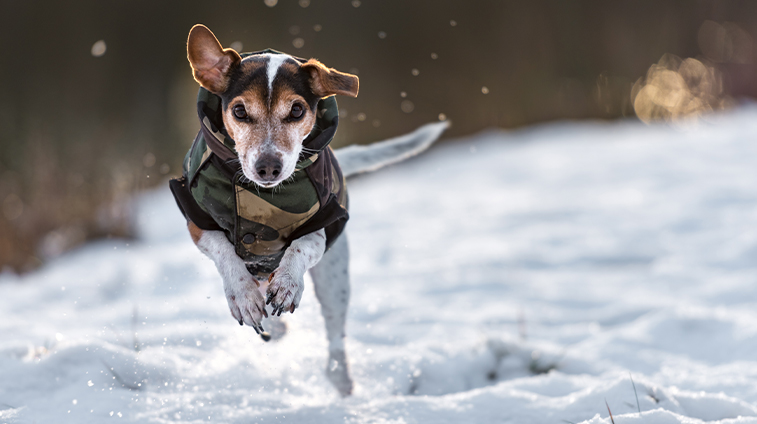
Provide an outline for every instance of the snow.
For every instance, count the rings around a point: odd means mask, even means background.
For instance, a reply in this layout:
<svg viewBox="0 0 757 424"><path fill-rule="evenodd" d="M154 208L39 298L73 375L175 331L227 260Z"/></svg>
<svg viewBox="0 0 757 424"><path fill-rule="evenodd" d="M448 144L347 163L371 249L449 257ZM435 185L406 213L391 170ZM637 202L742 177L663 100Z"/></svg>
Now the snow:
<svg viewBox="0 0 757 424"><path fill-rule="evenodd" d="M229 314L214 265L194 248L167 187L143 195L138 202L140 237L134 241L114 240L92 243L26 276L0 274L0 423L102 423L106 422L221 423L609 423L608 405L616 423L757 423L757 114L757 105L748 105L685 129L635 123L557 123L514 132L489 132L455 143L442 143L418 158L350 181L351 207L350 236L353 284L346 345L356 386L354 397L341 399L325 378L326 344L320 310L309 284L297 313L263 324L274 332L286 322L285 336L266 344L249 327L239 327Z"/></svg>

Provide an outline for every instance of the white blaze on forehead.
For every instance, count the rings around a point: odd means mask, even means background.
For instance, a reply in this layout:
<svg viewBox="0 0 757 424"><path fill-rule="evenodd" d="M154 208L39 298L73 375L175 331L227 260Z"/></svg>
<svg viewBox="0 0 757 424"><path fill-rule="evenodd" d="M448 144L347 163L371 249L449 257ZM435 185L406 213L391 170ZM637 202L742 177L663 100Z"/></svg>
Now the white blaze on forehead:
<svg viewBox="0 0 757 424"><path fill-rule="evenodd" d="M291 57L285 54L265 54L268 58L267 65L267 75L269 92L269 96L271 95L273 86L273 82L277 74L278 70L285 61Z"/></svg>

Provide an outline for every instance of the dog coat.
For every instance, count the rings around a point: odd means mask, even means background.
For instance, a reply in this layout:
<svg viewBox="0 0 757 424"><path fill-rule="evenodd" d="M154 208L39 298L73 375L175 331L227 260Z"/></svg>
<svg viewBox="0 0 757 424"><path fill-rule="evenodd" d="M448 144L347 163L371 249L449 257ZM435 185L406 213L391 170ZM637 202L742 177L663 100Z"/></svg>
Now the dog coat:
<svg viewBox="0 0 757 424"><path fill-rule="evenodd" d="M200 87L197 102L200 130L184 160L182 177L169 181L170 188L183 215L201 229L223 231L253 275L266 276L277 268L286 248L296 239L312 232L325 228L328 248L342 232L348 219L348 204L345 180L330 145L338 125L338 111L336 101L333 96L320 100L317 106L315 127L302 143L308 153L302 153L291 178L271 189L258 186L244 178L233 141L223 128L221 98ZM269 50L264 53L277 53Z"/></svg>

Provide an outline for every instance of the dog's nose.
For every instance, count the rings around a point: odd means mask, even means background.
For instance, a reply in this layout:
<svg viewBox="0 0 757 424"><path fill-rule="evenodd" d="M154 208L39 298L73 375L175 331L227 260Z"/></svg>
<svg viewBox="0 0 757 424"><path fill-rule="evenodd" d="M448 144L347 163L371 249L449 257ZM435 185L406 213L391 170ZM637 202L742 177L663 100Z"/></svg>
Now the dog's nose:
<svg viewBox="0 0 757 424"><path fill-rule="evenodd" d="M282 162L278 159L272 156L265 156L258 159L255 165L255 167L257 174L262 180L267 181L271 181L275 179L280 175L282 167Z"/></svg>

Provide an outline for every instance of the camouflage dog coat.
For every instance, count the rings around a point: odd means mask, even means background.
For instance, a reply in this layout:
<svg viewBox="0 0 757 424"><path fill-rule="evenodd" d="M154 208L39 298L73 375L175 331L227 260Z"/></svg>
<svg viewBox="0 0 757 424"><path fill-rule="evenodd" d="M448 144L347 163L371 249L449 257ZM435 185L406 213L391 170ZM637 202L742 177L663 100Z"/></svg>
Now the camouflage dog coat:
<svg viewBox="0 0 757 424"><path fill-rule="evenodd" d="M303 143L306 153L301 154L292 178L271 189L258 186L244 178L233 141L224 130L221 114L221 98L200 87L197 104L201 128L184 160L182 177L170 180L170 188L184 216L202 229L223 231L253 275L263 276L271 273L277 268L286 248L296 239L312 232L325 228L328 248L342 232L348 219L346 184L333 152L328 145L336 132L339 112L333 95L318 102L316 125Z"/></svg>

